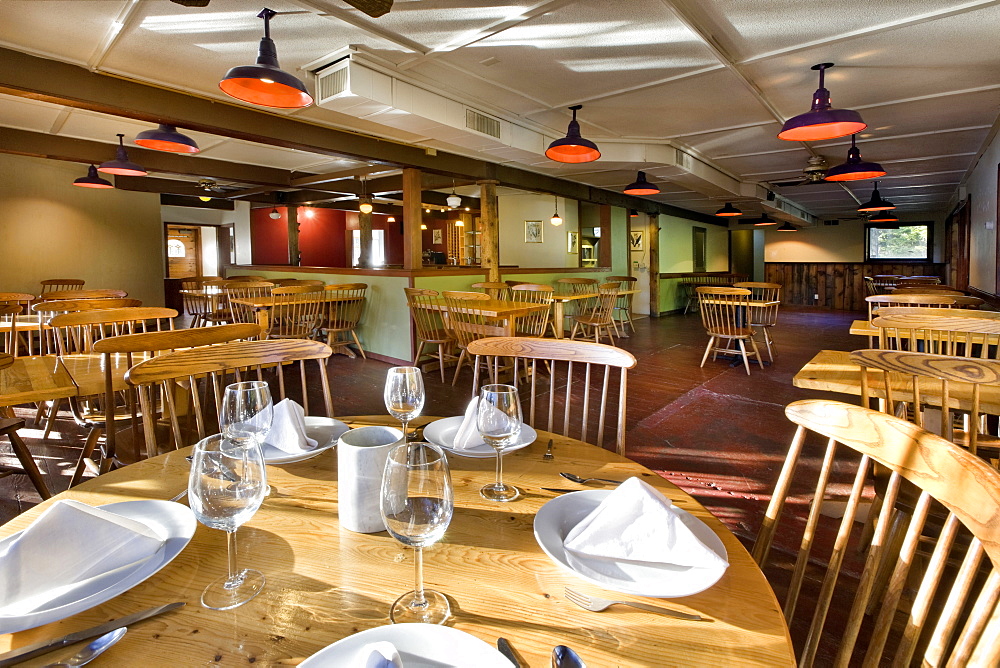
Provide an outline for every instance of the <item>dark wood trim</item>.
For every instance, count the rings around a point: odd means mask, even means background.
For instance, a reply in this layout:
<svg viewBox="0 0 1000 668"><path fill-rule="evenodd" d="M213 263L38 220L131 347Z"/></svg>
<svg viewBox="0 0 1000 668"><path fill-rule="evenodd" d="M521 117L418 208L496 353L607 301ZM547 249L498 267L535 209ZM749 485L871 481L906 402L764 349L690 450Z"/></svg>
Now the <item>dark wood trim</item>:
<svg viewBox="0 0 1000 668"><path fill-rule="evenodd" d="M974 286L968 286L967 290L971 296L974 296L983 299L986 304L996 309L1000 310L1000 295L982 290Z"/></svg>
<svg viewBox="0 0 1000 668"><path fill-rule="evenodd" d="M160 194L160 204L165 205L192 208L234 211L235 207L235 201L214 197L206 202L200 200L198 196L193 196L166 194Z"/></svg>
<svg viewBox="0 0 1000 668"><path fill-rule="evenodd" d="M906 263L917 264L933 263L934 249L934 231L935 225L934 221L916 221L910 222L888 223L868 222L864 223L864 250L865 264L902 264ZM897 258L880 258L874 259L870 258L870 229L890 229L906 227L921 227L927 227L927 257L915 259Z"/></svg>
<svg viewBox="0 0 1000 668"><path fill-rule="evenodd" d="M255 270L256 271L279 271L296 273L344 274L382 276L417 277L450 275L459 276L486 276L486 271L479 267L461 267L442 265L438 268L424 268L411 270L382 268L368 269L341 267L321 267L278 265L230 265L226 268L235 272ZM501 274L562 273L595 273L612 271L609 267L588 268L568 267L544 268L501 267Z"/></svg>
<svg viewBox="0 0 1000 668"><path fill-rule="evenodd" d="M769 262L764 265L764 281L782 284L782 302L786 304L811 305L843 310L865 311L867 306L865 299L867 292L863 277L883 274L910 275L935 275L945 280L947 267L944 263L887 262L883 263L835 262L809 263Z"/></svg>

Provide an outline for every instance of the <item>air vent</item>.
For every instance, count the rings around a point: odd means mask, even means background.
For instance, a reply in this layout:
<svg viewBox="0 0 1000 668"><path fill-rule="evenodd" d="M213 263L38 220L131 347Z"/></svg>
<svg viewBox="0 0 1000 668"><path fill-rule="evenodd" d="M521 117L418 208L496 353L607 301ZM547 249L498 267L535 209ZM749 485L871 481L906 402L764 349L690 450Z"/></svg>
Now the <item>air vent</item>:
<svg viewBox="0 0 1000 668"><path fill-rule="evenodd" d="M499 139L501 135L501 125L500 121L494 118L490 117L470 108L466 108L466 128Z"/></svg>
<svg viewBox="0 0 1000 668"><path fill-rule="evenodd" d="M327 73L317 78L318 84L317 84L319 99L326 99L344 92L348 90L349 82L349 70L346 66L337 70Z"/></svg>
<svg viewBox="0 0 1000 668"><path fill-rule="evenodd" d="M675 161L677 166L687 169L691 169L691 156L682 150L680 149L675 149Z"/></svg>

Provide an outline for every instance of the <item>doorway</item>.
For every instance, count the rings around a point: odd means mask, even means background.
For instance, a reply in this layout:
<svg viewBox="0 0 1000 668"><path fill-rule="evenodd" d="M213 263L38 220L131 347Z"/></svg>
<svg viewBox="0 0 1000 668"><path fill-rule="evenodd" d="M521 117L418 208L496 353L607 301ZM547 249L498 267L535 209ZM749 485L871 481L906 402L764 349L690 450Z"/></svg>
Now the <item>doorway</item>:
<svg viewBox="0 0 1000 668"><path fill-rule="evenodd" d="M197 226L167 225L166 234L167 278L176 279L198 276L202 265L201 256L201 229Z"/></svg>

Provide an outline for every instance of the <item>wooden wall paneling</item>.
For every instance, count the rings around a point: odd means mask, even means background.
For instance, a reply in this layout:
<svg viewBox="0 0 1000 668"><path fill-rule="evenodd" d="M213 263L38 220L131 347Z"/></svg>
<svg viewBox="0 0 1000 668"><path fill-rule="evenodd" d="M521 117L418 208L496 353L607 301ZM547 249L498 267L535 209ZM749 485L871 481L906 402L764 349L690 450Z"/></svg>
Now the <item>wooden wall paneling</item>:
<svg viewBox="0 0 1000 668"><path fill-rule="evenodd" d="M765 280L783 285L783 304L814 305L823 307L844 310L862 311L866 310L864 277L886 274L913 275L936 275L943 278L947 276L948 265L937 263L900 264L829 263L765 263ZM814 295L819 295L818 299L814 299Z"/></svg>

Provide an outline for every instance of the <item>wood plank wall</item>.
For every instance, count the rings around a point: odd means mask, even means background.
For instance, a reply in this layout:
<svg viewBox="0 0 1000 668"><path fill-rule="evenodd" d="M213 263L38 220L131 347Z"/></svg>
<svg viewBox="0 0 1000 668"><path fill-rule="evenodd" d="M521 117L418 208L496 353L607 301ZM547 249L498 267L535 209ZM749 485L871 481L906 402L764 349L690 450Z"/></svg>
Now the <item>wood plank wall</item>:
<svg viewBox="0 0 1000 668"><path fill-rule="evenodd" d="M860 311L866 311L864 276L891 274L907 276L923 275L940 276L943 281L948 265L941 263L895 264L879 263L765 263L765 281L783 285L782 302L786 304L805 305L815 305L827 308ZM813 299L818 293L819 299Z"/></svg>

